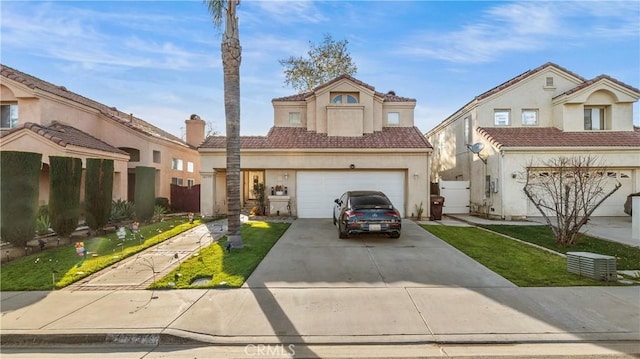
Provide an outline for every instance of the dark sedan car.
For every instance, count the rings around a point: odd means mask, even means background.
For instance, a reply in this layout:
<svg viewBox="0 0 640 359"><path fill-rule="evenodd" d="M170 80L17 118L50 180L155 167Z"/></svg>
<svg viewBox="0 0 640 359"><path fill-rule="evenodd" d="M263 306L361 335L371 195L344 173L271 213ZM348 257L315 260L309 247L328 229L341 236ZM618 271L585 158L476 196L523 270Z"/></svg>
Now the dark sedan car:
<svg viewBox="0 0 640 359"><path fill-rule="evenodd" d="M363 233L383 233L388 235L392 238L396 238L400 237L401 229L401 217L399 212L384 193L377 191L347 191L340 198L335 200L335 204L333 214L333 222L338 228L340 238L347 238L351 235Z"/></svg>

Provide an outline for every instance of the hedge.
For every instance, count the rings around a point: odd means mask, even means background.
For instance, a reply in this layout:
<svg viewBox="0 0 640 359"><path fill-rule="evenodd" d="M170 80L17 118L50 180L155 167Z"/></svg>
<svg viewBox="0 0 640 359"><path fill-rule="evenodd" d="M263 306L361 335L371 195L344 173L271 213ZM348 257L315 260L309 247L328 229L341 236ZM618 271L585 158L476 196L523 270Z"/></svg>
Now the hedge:
<svg viewBox="0 0 640 359"><path fill-rule="evenodd" d="M67 238L74 232L78 225L80 214L80 193L82 173L82 161L78 158L55 156L50 156L50 185L49 208L51 227L60 237Z"/></svg>
<svg viewBox="0 0 640 359"><path fill-rule="evenodd" d="M94 230L98 230L107 224L110 214L112 201L114 172L114 161L105 159L90 158L86 161L85 184L85 220L90 229Z"/></svg>
<svg viewBox="0 0 640 359"><path fill-rule="evenodd" d="M0 205L0 236L3 241L7 241L21 247L25 246L29 240L33 239L36 231L36 220L38 208L39 188L39 182L42 164L42 155L38 153L11 151L0 151Z"/></svg>

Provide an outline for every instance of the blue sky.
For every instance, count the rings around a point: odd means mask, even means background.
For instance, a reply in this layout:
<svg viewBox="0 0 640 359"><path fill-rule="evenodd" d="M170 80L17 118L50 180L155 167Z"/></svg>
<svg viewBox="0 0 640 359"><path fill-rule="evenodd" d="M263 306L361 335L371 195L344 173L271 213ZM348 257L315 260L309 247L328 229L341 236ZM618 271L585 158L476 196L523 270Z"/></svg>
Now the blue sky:
<svg viewBox="0 0 640 359"><path fill-rule="evenodd" d="M398 96L416 98L415 123L424 133L476 96L507 80L547 62L553 62L589 79L604 73L636 88L640 88L640 2L555 1L551 2L425 1L259 1L243 0L238 9L241 44L243 48L241 71L241 135L265 135L273 123L272 99L297 93L284 84L283 68L277 61L292 56L305 56L311 42L319 44L327 33L337 40L348 39L350 52L358 70L355 77L382 92L394 90ZM178 136L182 135L185 120L193 113L211 123L218 132L224 133L223 84L219 33L212 24L206 6L199 0L169 1L3 1L1 5L1 62L7 65L107 105L135 115ZM640 125L637 103L634 109L634 124Z"/></svg>

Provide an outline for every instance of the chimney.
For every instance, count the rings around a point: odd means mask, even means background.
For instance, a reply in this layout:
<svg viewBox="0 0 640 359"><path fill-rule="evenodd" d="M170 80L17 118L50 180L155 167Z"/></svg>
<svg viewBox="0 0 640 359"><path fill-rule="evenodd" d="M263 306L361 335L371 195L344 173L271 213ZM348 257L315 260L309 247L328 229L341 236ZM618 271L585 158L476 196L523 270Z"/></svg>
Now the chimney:
<svg viewBox="0 0 640 359"><path fill-rule="evenodd" d="M186 128L186 143L192 146L197 147L202 144L204 140L205 128L205 121L200 118L197 114L192 114L189 120L185 120Z"/></svg>

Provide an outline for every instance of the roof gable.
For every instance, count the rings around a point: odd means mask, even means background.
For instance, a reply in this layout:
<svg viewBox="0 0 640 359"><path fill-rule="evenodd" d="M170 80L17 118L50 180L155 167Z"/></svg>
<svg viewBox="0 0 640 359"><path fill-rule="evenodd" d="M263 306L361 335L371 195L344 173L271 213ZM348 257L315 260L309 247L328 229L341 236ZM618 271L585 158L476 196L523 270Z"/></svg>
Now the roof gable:
<svg viewBox="0 0 640 359"><path fill-rule="evenodd" d="M51 125L45 126L33 123L26 123L10 130L0 132L0 138L5 139L24 131L29 131L50 141L62 147L66 147L70 145L85 148L107 152L128 155L128 153L82 131L73 127L54 122Z"/></svg>
<svg viewBox="0 0 640 359"><path fill-rule="evenodd" d="M273 98L271 102L289 102L304 101L308 98L320 93L328 91L333 87L341 82L348 82L356 86L372 92L375 96L380 98L384 102L416 102L416 99L398 96L392 91L385 94L376 91L374 87L347 74L343 74L327 82L316 87L308 92L277 98Z"/></svg>
<svg viewBox="0 0 640 359"><path fill-rule="evenodd" d="M68 90L63 86L58 86L48 82L14 69L6 65L0 64L0 76L5 78L22 84L33 90L39 90L94 109L107 118L123 125L137 132L147 136L167 141L184 146L189 146L181 139L131 114L127 114L114 107L110 107L90 99Z"/></svg>

